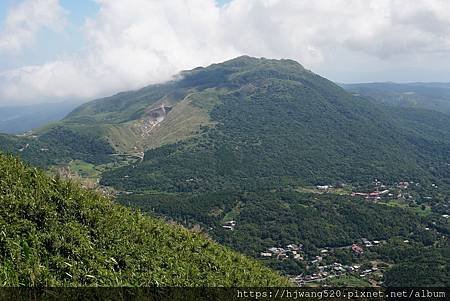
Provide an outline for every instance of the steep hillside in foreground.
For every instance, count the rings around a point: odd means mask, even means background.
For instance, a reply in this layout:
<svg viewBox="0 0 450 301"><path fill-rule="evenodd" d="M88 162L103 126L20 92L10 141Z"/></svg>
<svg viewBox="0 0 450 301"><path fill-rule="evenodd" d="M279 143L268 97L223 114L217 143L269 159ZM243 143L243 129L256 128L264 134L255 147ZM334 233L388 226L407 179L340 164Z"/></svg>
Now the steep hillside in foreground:
<svg viewBox="0 0 450 301"><path fill-rule="evenodd" d="M0 283L4 286L215 286L275 286L288 285L287 281L274 272L247 258L218 245L199 234L195 234L179 226L167 225L163 221L146 216L115 204L109 200L94 193L80 189L77 185L48 177L41 171L28 167L16 159L0 155Z"/></svg>

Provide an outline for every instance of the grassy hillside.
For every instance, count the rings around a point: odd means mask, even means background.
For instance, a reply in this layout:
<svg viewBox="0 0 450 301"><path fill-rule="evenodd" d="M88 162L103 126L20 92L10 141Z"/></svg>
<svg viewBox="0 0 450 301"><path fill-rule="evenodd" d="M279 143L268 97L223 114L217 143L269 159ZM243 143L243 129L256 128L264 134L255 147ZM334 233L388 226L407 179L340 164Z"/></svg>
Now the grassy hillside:
<svg viewBox="0 0 450 301"><path fill-rule="evenodd" d="M165 224L162 220L154 219L118 205L95 193L80 189L77 185L46 176L43 172L25 165L17 159L0 155L0 230L0 281L3 286L147 286L151 285L166 286L271 286L288 285L287 281L270 270L251 260L216 244L200 234L196 234L178 226Z"/></svg>
<svg viewBox="0 0 450 301"><path fill-rule="evenodd" d="M99 165L118 160L116 155L124 155L135 156L145 150L180 141L196 136L202 128L215 126L209 115L210 107L197 105L199 98L215 99L216 95L207 91L197 91L195 87L186 85L179 81L175 81L162 85L150 86L140 90L123 93L107 98L93 101L83 105L76 109L63 120L46 125L25 136L18 137L4 135L0 136L0 149L19 156L30 163L44 167L62 164L67 166L71 160L82 160L88 163ZM164 121L155 125L149 124L151 110L163 105L171 110ZM41 149L45 149L46 153L42 153Z"/></svg>

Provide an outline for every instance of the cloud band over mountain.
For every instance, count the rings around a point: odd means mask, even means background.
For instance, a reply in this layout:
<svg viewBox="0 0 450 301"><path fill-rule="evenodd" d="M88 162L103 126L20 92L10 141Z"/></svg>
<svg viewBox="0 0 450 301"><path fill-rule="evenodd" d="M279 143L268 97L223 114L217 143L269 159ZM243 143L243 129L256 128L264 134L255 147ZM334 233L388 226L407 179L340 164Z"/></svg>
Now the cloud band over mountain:
<svg viewBox="0 0 450 301"><path fill-rule="evenodd" d="M182 0L160 1L138 0L98 0L99 12L92 18L87 18L83 30L86 43L79 51L58 56L46 62L0 71L0 105L7 103L27 103L68 99L89 99L170 79L176 73L182 70L225 60L243 54L276 58L291 58L336 80L345 80L336 69L346 73L350 70L372 68L372 73L366 74L361 70L361 76L381 76L379 65L388 66L392 76L406 80L411 68L420 69L425 63L429 68L429 76L440 77L450 65L450 2L438 0L407 1L403 0L338 0L334 1L318 0L233 0L225 5L219 5L213 0ZM57 0L25 0L9 10L0 32L0 55L20 56L20 51L39 42L38 35L42 29L62 31L67 27L66 10ZM355 74L350 80L359 76Z"/></svg>

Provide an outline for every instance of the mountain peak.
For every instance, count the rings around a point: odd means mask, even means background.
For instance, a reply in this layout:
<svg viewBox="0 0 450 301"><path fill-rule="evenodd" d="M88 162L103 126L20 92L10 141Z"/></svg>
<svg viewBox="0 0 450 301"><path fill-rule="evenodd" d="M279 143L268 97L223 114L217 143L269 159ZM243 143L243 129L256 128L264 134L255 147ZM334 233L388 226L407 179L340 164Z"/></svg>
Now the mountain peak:
<svg viewBox="0 0 450 301"><path fill-rule="evenodd" d="M244 55L224 62L210 65L206 67L200 67L187 71L182 71L176 85L180 87L195 87L204 88L246 84L263 79L271 79L275 78L284 80L287 79L297 81L301 81L305 79L305 73L307 70L299 63L290 59L277 59L257 58Z"/></svg>
<svg viewBox="0 0 450 301"><path fill-rule="evenodd" d="M295 71L303 71L304 67L298 62L294 60L290 59L270 59L262 57L254 57L246 55L242 55L226 61L219 63L215 63L205 67L197 67L191 70L185 70L179 73L183 76L198 72L204 71L208 71L220 69L232 70L233 72L244 71L248 69L256 68L260 69L275 68L284 68L288 67L293 68L299 68Z"/></svg>
<svg viewBox="0 0 450 301"><path fill-rule="evenodd" d="M259 58L246 55L242 55L229 60L223 62L216 65L233 65L237 67L247 66L250 65L254 65L259 63L263 60L266 60L263 58Z"/></svg>
<svg viewBox="0 0 450 301"><path fill-rule="evenodd" d="M243 55L223 62L218 64L214 64L210 66L222 66L243 68L256 67L265 68L272 67L270 68L279 67L285 67L289 66L304 69L304 67L298 62L294 60L290 59L270 59L262 57L254 57L246 55Z"/></svg>

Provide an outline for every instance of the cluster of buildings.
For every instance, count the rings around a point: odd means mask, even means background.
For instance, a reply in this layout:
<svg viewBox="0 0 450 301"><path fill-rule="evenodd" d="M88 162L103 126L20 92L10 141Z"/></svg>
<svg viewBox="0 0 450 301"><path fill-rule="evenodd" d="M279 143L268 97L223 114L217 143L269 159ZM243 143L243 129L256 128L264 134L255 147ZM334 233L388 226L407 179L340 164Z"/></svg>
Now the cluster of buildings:
<svg viewBox="0 0 450 301"><path fill-rule="evenodd" d="M374 191L368 192L352 192L351 195L356 196L363 197L370 200L380 200L383 198L402 198L400 197L407 198L413 198L408 194L401 191L408 190L411 185L415 184L417 186L421 184L412 182L414 181L407 182L409 181L400 181L396 183L389 188L388 186L383 184L380 181L376 180L374 182Z"/></svg>
<svg viewBox="0 0 450 301"><path fill-rule="evenodd" d="M299 286L302 286L308 283L313 282L318 282L323 281L329 278L337 277L343 275L347 273L357 273L359 276L364 277L378 269L376 268L368 269L360 272L360 265L346 265L336 262L329 265L318 266L316 273L309 275L298 275L291 278L291 280Z"/></svg>
<svg viewBox="0 0 450 301"><path fill-rule="evenodd" d="M260 253L261 258L262 257L269 258L273 258L281 260L289 259L289 258L297 260L304 260L302 248L303 246L300 244L290 244L285 247L286 248L278 247L273 247L269 248L265 251Z"/></svg>
<svg viewBox="0 0 450 301"><path fill-rule="evenodd" d="M308 283L317 282L323 281L327 279L342 276L348 274L354 275L363 278L371 278L370 276L380 270L376 267L372 267L367 269L362 270L360 265L347 265L337 262L327 265L318 265L316 268L315 273L307 275L297 275L290 278L292 282L293 282L299 286L303 286Z"/></svg>
<svg viewBox="0 0 450 301"><path fill-rule="evenodd" d="M362 197L368 200L378 201L384 199L398 199L402 198L406 200L410 200L414 197L407 192L414 186L420 186L420 184L413 181L400 181L396 182L391 185L387 185L376 179L375 179L373 183L374 187L368 191L352 191L350 196L357 197ZM327 192L335 186L329 185L316 185L315 188L320 191ZM335 187L345 187L345 184L341 184ZM431 184L432 187L437 188L437 184Z"/></svg>
<svg viewBox="0 0 450 301"><path fill-rule="evenodd" d="M264 258L272 258L280 260L291 259L300 260L304 260L303 245L301 244L290 244L285 247L272 247L260 253L260 256ZM386 242L383 240L375 240L371 241L366 238L362 238L357 242L351 245L337 248L338 249L351 249L352 252L359 255L364 253L364 248L368 248L377 246ZM314 257L310 262L311 265L316 265L322 261L324 257L328 256L333 249L334 248L325 248L320 250L320 254ZM228 227L235 227L232 224Z"/></svg>
<svg viewBox="0 0 450 301"><path fill-rule="evenodd" d="M323 260L331 254L332 254L333 248L325 248L320 250L318 255L311 258L308 255L307 269L312 272L291 277L291 280L297 285L302 286L311 282L319 282L329 278L338 277L345 274L350 273L360 277L368 277L379 269L375 267L369 269L361 270L361 265L346 265L338 262L334 262L330 264L323 264L331 261ZM291 244L284 247L273 247L269 248L265 251L260 253L260 256L264 258L272 258L280 260L292 259L303 260L306 255L303 253L301 244ZM338 249L351 249L352 252L356 254L363 254L365 248L373 247L386 242L381 240L370 240L362 237L359 241L349 246L335 248Z"/></svg>
<svg viewBox="0 0 450 301"><path fill-rule="evenodd" d="M379 240L375 240L371 241L365 238L361 238L361 244L356 243L352 244L351 249L353 253L358 254L358 255L363 254L364 250L363 247L369 247L377 246L383 243L384 241Z"/></svg>
<svg viewBox="0 0 450 301"><path fill-rule="evenodd" d="M389 189L386 189L381 191L367 192L352 192L351 196L360 196L370 200L380 200L383 196L392 197L394 196L390 191Z"/></svg>

